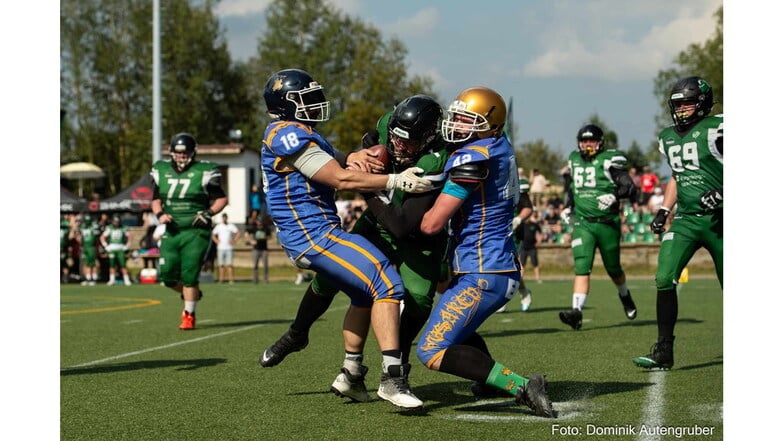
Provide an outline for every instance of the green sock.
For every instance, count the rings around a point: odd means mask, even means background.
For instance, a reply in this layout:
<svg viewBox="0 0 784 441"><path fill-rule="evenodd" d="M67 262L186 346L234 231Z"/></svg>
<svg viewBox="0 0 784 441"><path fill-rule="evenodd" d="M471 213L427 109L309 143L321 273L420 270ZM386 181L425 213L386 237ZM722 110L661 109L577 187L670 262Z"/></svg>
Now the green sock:
<svg viewBox="0 0 784 441"><path fill-rule="evenodd" d="M506 391L512 396L516 395L518 386L524 386L528 383L528 379L517 374L497 362L496 361L485 383Z"/></svg>

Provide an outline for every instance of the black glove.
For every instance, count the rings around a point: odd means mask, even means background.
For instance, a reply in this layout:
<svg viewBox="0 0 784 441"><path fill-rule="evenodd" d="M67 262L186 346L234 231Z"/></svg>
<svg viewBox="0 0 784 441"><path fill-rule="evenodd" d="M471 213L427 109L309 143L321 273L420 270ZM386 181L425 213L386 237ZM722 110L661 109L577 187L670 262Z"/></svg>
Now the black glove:
<svg viewBox="0 0 784 441"><path fill-rule="evenodd" d="M700 206L708 210L712 210L716 208L723 203L723 189L719 189L717 190L710 190L703 192L700 196Z"/></svg>
<svg viewBox="0 0 784 441"><path fill-rule="evenodd" d="M210 210L203 210L196 213L192 222L192 226L199 228L212 228L212 217L214 213Z"/></svg>
<svg viewBox="0 0 784 441"><path fill-rule="evenodd" d="M665 208L660 208L657 213L650 225L651 231L656 234L660 234L664 232L664 228L667 219L671 211Z"/></svg>

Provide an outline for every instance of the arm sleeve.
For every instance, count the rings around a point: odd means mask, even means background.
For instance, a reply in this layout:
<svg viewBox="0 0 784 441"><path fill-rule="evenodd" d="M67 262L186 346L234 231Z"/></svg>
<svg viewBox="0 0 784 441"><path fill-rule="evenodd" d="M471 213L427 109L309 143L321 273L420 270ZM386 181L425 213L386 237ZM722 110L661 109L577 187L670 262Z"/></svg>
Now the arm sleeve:
<svg viewBox="0 0 784 441"><path fill-rule="evenodd" d="M574 208L574 198L572 193L571 184L572 179L570 173L566 173L563 175L564 189L564 208L569 208L573 210Z"/></svg>
<svg viewBox="0 0 784 441"><path fill-rule="evenodd" d="M610 173L617 187L615 193L618 198L627 198L633 201L637 199L637 188L628 173L627 169L611 168Z"/></svg>
<svg viewBox="0 0 784 441"><path fill-rule="evenodd" d="M320 148L305 148L292 155L287 158L287 162L292 166L298 170L309 179L313 177L326 163L333 159L336 159ZM345 155L343 160L345 164Z"/></svg>
<svg viewBox="0 0 784 441"><path fill-rule="evenodd" d="M214 201L216 199L226 197L225 192L221 185L221 173L217 173L207 182L206 189L210 201Z"/></svg>
<svg viewBox="0 0 784 441"><path fill-rule="evenodd" d="M433 204L439 193L437 192L428 192L419 194L409 194L401 206L396 206L392 204L387 204L375 193L365 195L366 201L370 210L383 227L389 231L395 239L401 239L406 237L419 231L419 225L424 214Z"/></svg>

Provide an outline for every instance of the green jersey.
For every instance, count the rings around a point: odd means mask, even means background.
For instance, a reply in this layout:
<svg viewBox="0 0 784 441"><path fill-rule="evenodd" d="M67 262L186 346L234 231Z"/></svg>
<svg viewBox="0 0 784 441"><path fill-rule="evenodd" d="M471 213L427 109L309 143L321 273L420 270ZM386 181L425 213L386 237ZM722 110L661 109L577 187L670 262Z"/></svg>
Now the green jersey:
<svg viewBox="0 0 784 441"><path fill-rule="evenodd" d="M97 225L93 224L84 224L79 230L81 241L82 248L94 247L97 239L101 234L100 230Z"/></svg>
<svg viewBox="0 0 784 441"><path fill-rule="evenodd" d="M397 166L393 163L391 173L399 173L412 166L418 167L424 170L421 176L428 176L436 189L442 188L446 181L446 176L443 171L450 154L447 148L447 143L442 140L435 146L422 154L414 165L406 166L405 167ZM393 112L390 111L382 116L377 123L377 131L379 134L379 143L387 146L391 151L392 147L388 134L389 130L388 125ZM392 204L396 206L402 206L406 198L412 194L401 191L390 190L388 196ZM384 229L381 225L377 224L378 229Z"/></svg>
<svg viewBox="0 0 784 441"><path fill-rule="evenodd" d="M618 202L604 209L599 206L599 196L615 193L616 185L612 178L611 169L625 170L627 166L627 158L623 152L616 150L603 150L589 160L585 160L577 150L570 153L568 160L568 164L571 175L570 189L574 204L575 215L588 218L599 218L618 214Z"/></svg>
<svg viewBox="0 0 784 441"><path fill-rule="evenodd" d="M681 137L672 126L665 129L659 134L659 150L665 157L672 171L672 175L675 180L677 189L677 212L683 214L693 214L706 211L699 203L701 194L708 190L722 189L723 185L723 149L721 145L717 145L717 139L722 138L723 144L723 115L705 117Z"/></svg>
<svg viewBox="0 0 784 441"><path fill-rule="evenodd" d="M219 182L221 173L216 164L208 161L194 161L191 165L181 172L177 171L170 160L159 160L153 166L151 174L157 189L157 195L161 200L164 212L172 216L174 225L180 229L191 228L192 222L196 213L209 208L211 202L207 187L210 182Z"/></svg>
<svg viewBox="0 0 784 441"><path fill-rule="evenodd" d="M124 226L125 225L115 226L110 224L104 229L103 235L106 239L106 243L111 247L113 245L126 245L128 241L128 227Z"/></svg>

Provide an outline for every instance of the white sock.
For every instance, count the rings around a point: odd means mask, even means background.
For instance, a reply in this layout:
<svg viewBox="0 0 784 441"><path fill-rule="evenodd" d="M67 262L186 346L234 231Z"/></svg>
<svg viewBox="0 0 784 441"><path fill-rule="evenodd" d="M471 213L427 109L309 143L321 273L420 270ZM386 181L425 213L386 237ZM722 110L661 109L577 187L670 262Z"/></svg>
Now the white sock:
<svg viewBox="0 0 784 441"><path fill-rule="evenodd" d="M389 366L402 365L402 361L401 358L389 356L387 355L382 355L383 359L382 366L383 372L387 372L387 369Z"/></svg>
<svg viewBox="0 0 784 441"><path fill-rule="evenodd" d="M344 359L343 366L348 371L353 375L358 375L362 372L360 368L362 364L363 358L363 354L356 354L347 352Z"/></svg>
<svg viewBox="0 0 784 441"><path fill-rule="evenodd" d="M624 283L617 285L618 291L620 296L624 297L629 295L629 291L627 286L625 282Z"/></svg>
<svg viewBox="0 0 784 441"><path fill-rule="evenodd" d="M186 300L185 302L184 300L184 310L192 314L195 313L196 305L197 301L190 301Z"/></svg>
<svg viewBox="0 0 784 441"><path fill-rule="evenodd" d="M573 309L575 309L582 310L587 298L587 294L583 293L573 293Z"/></svg>

